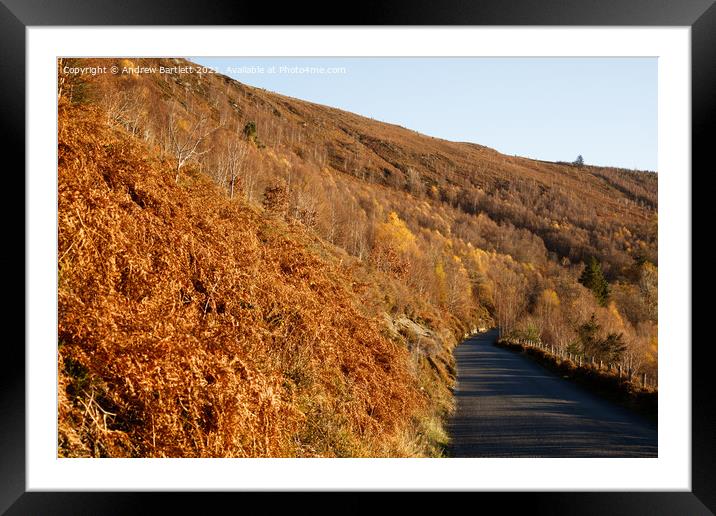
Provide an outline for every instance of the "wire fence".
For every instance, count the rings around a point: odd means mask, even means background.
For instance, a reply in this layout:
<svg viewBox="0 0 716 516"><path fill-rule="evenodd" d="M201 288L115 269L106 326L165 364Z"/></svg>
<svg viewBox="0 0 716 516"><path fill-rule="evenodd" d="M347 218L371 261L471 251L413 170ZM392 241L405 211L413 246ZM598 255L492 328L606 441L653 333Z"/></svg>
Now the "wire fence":
<svg viewBox="0 0 716 516"><path fill-rule="evenodd" d="M567 349L529 339L521 338L517 338L508 340L519 344L526 348L539 349L550 356L564 360L569 360L579 366L577 367L589 368L597 371L615 375L622 379L635 383L643 388L658 388L658 379L643 372L639 373L630 366L624 366L620 363L616 363L608 362L579 354L571 353Z"/></svg>

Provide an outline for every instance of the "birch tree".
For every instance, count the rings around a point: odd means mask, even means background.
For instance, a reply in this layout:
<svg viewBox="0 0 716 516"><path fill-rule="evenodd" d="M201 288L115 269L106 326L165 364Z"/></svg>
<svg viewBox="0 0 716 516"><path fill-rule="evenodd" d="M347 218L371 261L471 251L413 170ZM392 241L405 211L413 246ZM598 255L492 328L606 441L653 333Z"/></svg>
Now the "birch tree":
<svg viewBox="0 0 716 516"><path fill-rule="evenodd" d="M200 146L204 139L216 129L208 128L208 120L206 116L202 116L193 123L185 119L179 119L174 108L170 112L167 126L169 150L176 160L175 177L175 182L178 183L181 168L189 161L207 153L208 150L199 151Z"/></svg>
<svg viewBox="0 0 716 516"><path fill-rule="evenodd" d="M227 142L225 151L219 161L219 167L221 171L221 180L226 186L229 191L230 198L233 199L236 189L237 182L242 175L245 164L248 149L246 145L237 139L232 139Z"/></svg>

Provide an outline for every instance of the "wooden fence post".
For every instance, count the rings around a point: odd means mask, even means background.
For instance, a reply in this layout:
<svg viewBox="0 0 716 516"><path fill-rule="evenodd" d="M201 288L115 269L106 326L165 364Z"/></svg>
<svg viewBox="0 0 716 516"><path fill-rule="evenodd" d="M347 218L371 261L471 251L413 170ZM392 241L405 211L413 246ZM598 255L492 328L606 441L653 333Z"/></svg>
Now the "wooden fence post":
<svg viewBox="0 0 716 516"><path fill-rule="evenodd" d="M647 377L646 373L643 373L642 376L642 387L646 388L647 384Z"/></svg>

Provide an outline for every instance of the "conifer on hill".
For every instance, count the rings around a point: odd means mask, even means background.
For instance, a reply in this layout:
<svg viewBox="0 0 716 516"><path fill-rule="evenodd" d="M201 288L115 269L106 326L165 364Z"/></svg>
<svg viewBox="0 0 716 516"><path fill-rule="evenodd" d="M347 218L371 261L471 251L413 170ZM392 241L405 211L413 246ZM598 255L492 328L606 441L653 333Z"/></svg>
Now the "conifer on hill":
<svg viewBox="0 0 716 516"><path fill-rule="evenodd" d="M580 276L578 281L587 288L591 290L596 298L602 306L606 306L607 301L610 293L609 285L604 276L601 265L597 259L592 256Z"/></svg>

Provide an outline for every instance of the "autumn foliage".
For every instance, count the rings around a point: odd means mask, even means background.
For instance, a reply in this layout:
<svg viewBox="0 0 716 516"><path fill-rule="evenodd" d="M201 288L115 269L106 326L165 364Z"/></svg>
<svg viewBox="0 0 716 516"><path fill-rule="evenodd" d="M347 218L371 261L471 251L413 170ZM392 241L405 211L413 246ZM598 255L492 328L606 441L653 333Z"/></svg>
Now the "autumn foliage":
<svg viewBox="0 0 716 516"><path fill-rule="evenodd" d="M60 83L58 213L60 454L74 456L372 456L438 455L446 438L441 424L451 409L455 370L451 350L466 332L498 325L504 338L533 337L558 349L584 349L583 326L594 321L593 342L612 342L626 368L656 377L658 349L657 177L649 172L545 162L504 155L480 145L445 141L350 113L250 87L217 74L66 76ZM171 65L184 60L85 60L67 64Z"/></svg>
<svg viewBox="0 0 716 516"><path fill-rule="evenodd" d="M95 110L61 106L59 117L59 286L60 454L72 456L226 456L403 455L399 437L423 401L407 368L408 352L382 335L377 320L361 310L358 296L349 289L350 279L320 242L300 227L268 219L242 202L229 202L205 176L192 173L177 187L171 166L155 159L123 133L106 127Z"/></svg>

